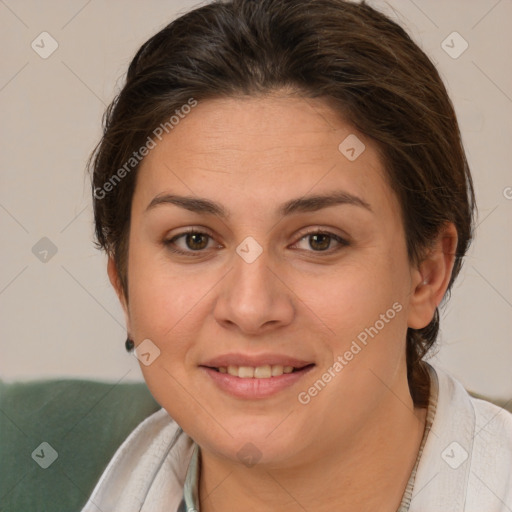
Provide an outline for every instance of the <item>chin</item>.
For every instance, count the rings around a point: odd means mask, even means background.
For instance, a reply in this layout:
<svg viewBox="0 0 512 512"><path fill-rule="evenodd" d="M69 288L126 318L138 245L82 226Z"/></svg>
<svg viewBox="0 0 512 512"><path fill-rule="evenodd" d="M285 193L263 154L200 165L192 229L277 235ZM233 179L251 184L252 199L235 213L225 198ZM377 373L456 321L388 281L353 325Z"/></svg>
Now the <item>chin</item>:
<svg viewBox="0 0 512 512"><path fill-rule="evenodd" d="M211 436L212 431L202 432L197 436L192 436L201 447L213 453L219 457L239 462L249 467L256 464L260 465L264 464L270 467L297 457L298 452L304 447L304 437L299 435L299 431L291 430L289 424L281 430L278 426L283 417L278 420L263 417L255 418L247 415L244 422L230 422L223 425L229 434L220 427L216 430L216 435Z"/></svg>

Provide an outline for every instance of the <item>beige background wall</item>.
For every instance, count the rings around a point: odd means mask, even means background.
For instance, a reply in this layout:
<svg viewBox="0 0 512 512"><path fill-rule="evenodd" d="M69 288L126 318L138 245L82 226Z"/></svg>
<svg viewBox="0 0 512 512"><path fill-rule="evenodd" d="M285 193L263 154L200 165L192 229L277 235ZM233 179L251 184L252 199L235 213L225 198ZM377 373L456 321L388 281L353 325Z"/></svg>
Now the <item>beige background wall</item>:
<svg viewBox="0 0 512 512"><path fill-rule="evenodd" d="M92 245L92 212L88 181L84 173L85 160L100 136L100 117L117 88L136 49L152 34L198 2L183 0L119 1L91 0L70 1L0 0L0 34L3 64L0 73L1 134L0 213L1 246L0 287L0 378L9 380L67 376L103 379L115 381L142 379L136 359L124 351L124 318L105 273L105 258ZM442 337L437 360L467 386L478 392L512 398L512 258L512 70L509 63L512 49L512 2L508 0L396 0L371 3L398 18L438 66L456 107L478 195L480 215L476 241L444 315ZM45 56L56 43L58 48L44 59L30 45L35 40L34 47ZM469 46L458 58L454 58L466 44L452 32L457 31Z"/></svg>

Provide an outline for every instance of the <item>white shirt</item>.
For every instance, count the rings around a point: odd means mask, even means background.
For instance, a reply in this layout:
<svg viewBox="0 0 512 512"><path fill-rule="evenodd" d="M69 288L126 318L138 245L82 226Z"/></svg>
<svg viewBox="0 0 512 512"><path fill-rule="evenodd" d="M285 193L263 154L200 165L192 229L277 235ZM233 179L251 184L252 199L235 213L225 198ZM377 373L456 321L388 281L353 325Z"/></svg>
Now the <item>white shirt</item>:
<svg viewBox="0 0 512 512"><path fill-rule="evenodd" d="M512 414L490 403L472 398L460 383L438 368L431 368L431 389L438 392L433 420L420 455L415 477L410 479L414 484L410 498L409 512L512 512ZM183 498L185 480L187 479L187 504L197 503L197 496L191 496L197 490L191 482L191 471L186 472L192 459L196 475L197 456L192 457L197 446L179 427L169 416L165 410L161 409L144 420L121 445L103 473L82 512L160 512L176 512ZM399 510L406 510L403 503Z"/></svg>

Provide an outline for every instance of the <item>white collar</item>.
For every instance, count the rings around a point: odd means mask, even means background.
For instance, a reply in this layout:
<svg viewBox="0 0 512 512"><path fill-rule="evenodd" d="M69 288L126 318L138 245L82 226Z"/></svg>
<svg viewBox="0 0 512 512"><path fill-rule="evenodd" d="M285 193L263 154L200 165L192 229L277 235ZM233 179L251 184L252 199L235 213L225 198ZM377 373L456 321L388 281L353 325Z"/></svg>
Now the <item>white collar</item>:
<svg viewBox="0 0 512 512"><path fill-rule="evenodd" d="M472 398L460 383L438 367L434 370L439 382L439 393L436 414L419 463L409 511L414 512L484 512L512 512L512 414L488 402Z"/></svg>
<svg viewBox="0 0 512 512"><path fill-rule="evenodd" d="M173 512L177 510L183 495L183 487L189 462L192 455L194 443L169 416L165 409L161 409L146 419L130 434L117 451L102 475L82 512L115 512Z"/></svg>

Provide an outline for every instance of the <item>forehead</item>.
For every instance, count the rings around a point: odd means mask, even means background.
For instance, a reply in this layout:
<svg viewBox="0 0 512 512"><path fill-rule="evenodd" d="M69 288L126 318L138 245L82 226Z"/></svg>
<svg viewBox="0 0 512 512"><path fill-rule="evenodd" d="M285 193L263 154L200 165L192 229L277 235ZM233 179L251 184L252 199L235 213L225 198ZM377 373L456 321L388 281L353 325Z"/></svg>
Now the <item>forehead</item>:
<svg viewBox="0 0 512 512"><path fill-rule="evenodd" d="M134 201L147 203L160 193L173 191L205 197L217 198L221 201L242 204L250 198L255 207L270 200L281 203L293 196L315 193L324 193L335 188L357 195L364 194L373 201L390 201L392 193L388 186L378 149L373 142L356 130L322 100L281 95L274 96L213 99L201 102L158 142L142 162Z"/></svg>

